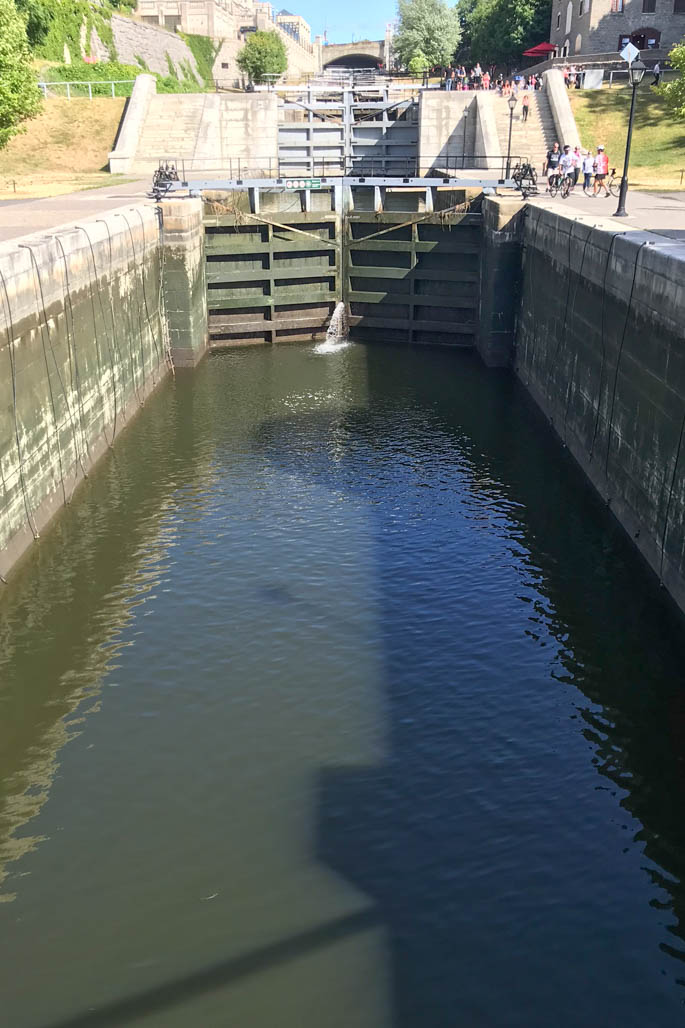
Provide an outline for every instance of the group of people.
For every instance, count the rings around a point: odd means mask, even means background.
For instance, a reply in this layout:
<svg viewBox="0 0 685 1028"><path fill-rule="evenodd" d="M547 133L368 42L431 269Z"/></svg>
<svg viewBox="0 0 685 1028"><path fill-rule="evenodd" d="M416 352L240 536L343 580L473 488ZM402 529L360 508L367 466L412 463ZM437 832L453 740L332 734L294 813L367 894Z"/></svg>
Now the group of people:
<svg viewBox="0 0 685 1028"><path fill-rule="evenodd" d="M555 141L552 147L547 153L542 173L548 177L548 191L557 176L571 178L574 187L578 182L582 170L583 174L583 190L585 194L594 197L601 194L602 190L607 198L610 194L606 181L609 171L609 160L603 145L597 145L595 154L578 146L572 149L568 144L562 147Z"/></svg>
<svg viewBox="0 0 685 1028"><path fill-rule="evenodd" d="M542 77L536 74L526 75L516 72L509 78L505 78L502 73L496 74L494 66L484 71L479 62L468 73L464 65L446 68L444 72L444 84L446 90L497 90L502 96L517 95L519 90L524 89L542 89Z"/></svg>

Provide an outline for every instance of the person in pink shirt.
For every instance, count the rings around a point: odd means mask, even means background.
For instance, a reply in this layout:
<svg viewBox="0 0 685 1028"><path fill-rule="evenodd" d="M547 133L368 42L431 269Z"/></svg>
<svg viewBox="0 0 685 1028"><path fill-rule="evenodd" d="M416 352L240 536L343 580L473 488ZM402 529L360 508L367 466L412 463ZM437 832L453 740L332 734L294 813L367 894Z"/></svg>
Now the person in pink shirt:
<svg viewBox="0 0 685 1028"><path fill-rule="evenodd" d="M609 162L603 145L598 145L594 163L595 172L593 196L597 196L602 187L607 198L610 194L605 181L609 168Z"/></svg>

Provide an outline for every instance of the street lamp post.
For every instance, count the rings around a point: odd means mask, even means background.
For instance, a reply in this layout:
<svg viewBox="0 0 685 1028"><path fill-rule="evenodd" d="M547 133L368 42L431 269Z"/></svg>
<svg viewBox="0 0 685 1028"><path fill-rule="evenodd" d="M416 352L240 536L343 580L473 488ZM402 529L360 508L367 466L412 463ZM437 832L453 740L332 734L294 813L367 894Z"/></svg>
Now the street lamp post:
<svg viewBox="0 0 685 1028"><path fill-rule="evenodd" d="M620 189L618 206L614 216L619 217L627 217L625 203L628 186L628 173L632 136L634 115L636 100L637 88L641 82L647 69L642 60L636 59L629 66L629 76L632 92L623 174Z"/></svg>
<svg viewBox="0 0 685 1028"><path fill-rule="evenodd" d="M517 102L517 98L514 96L509 96L508 103L510 113L509 120L508 146L507 151L506 169L505 178L509 178L510 174L511 156L511 145L513 121L513 115Z"/></svg>

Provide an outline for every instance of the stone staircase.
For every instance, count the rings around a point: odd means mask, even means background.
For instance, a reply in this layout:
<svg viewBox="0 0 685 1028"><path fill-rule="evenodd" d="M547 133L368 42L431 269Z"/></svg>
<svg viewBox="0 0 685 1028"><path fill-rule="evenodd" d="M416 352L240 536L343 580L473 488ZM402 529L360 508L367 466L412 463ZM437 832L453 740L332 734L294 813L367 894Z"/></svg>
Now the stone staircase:
<svg viewBox="0 0 685 1028"><path fill-rule="evenodd" d="M556 131L553 117L545 91L534 91L529 93L530 99L530 108L527 121L523 122L521 115L521 93L513 117L511 150L512 155L530 160L539 175L547 152L556 138ZM509 124L509 109L506 98L494 96L494 108L497 132L502 154L506 155L507 151Z"/></svg>
<svg viewBox="0 0 685 1028"><path fill-rule="evenodd" d="M253 177L260 174L277 176L278 130L278 100L275 93L245 94L200 93L154 95L151 99L137 141L131 172L139 174L152 174L161 160L177 161L179 174L185 171L187 177L196 171L214 172L223 171L231 177Z"/></svg>
<svg viewBox="0 0 685 1028"><path fill-rule="evenodd" d="M193 159L199 131L203 116L206 94L161 94L152 98L139 140L136 159L133 170L137 172L152 172L161 158L178 158Z"/></svg>

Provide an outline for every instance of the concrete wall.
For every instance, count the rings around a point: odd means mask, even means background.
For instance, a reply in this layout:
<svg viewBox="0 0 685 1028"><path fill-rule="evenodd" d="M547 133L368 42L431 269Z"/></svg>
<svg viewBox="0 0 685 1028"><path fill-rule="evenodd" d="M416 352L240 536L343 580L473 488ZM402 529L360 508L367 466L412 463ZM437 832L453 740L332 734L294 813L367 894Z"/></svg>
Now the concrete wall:
<svg viewBox="0 0 685 1028"><path fill-rule="evenodd" d="M171 32L117 15L112 15L111 22L114 42L117 58L120 62L135 65L138 57L143 59L150 71L166 76L169 72L167 56L171 59L179 77L183 74L183 65L188 66L200 85L205 85L199 73L195 59L187 44L178 36Z"/></svg>
<svg viewBox="0 0 685 1028"><path fill-rule="evenodd" d="M97 220L52 231L50 235L29 236L0 245L0 575L4 576L74 491L95 461L108 449L157 384L168 374L173 360L180 366L197 363L207 346L207 333L201 201L187 200L165 204L161 217L153 205L143 204L103 214Z"/></svg>
<svg viewBox="0 0 685 1028"><path fill-rule="evenodd" d="M565 85L562 72L558 69L554 68L543 73L544 90L552 113L558 140L561 146L568 144L573 148L581 145L580 137L570 103L567 89Z"/></svg>
<svg viewBox="0 0 685 1028"><path fill-rule="evenodd" d="M476 94L469 92L423 90L419 96L419 175L425 175L432 169L441 171L461 166L461 159L464 154L474 154L476 144Z"/></svg>
<svg viewBox="0 0 685 1028"><path fill-rule="evenodd" d="M160 267L157 219L154 208L141 205L105 216L80 228L70 226L50 236L28 237L0 246L0 271L2 275L0 365L4 368L0 382L0 471L3 483L0 504L0 572L3 576L60 507L69 500L78 482L114 439L168 369L160 307Z"/></svg>
<svg viewBox="0 0 685 1028"><path fill-rule="evenodd" d="M665 586L684 610L685 602L685 378L685 245L635 230L623 231L607 221L565 217L561 214L530 205L524 221L522 299L514 363L517 374Z"/></svg>
<svg viewBox="0 0 685 1028"><path fill-rule="evenodd" d="M191 175L196 172L225 172L230 177L273 175L277 167L278 147L278 98L274 92L219 94L215 93L154 95L150 100L142 126L139 130L134 154L127 168L134 173L152 173L160 158L170 158L185 162L185 174ZM128 141L128 112L123 127Z"/></svg>

